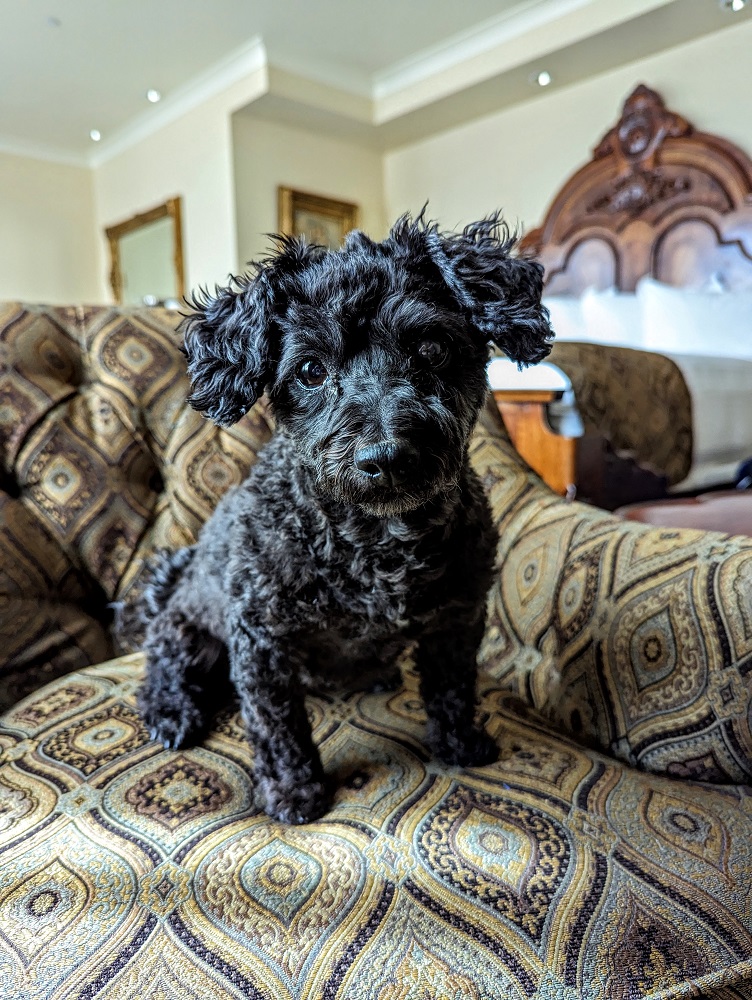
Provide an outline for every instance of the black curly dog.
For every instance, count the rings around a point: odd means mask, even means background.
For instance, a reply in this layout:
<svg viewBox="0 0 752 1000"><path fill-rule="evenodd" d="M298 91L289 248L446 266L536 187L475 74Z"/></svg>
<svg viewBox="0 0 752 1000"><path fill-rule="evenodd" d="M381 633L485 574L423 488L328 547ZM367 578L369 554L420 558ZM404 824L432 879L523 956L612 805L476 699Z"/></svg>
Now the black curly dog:
<svg viewBox="0 0 752 1000"><path fill-rule="evenodd" d="M474 723L476 664L496 543L486 497L468 462L468 441L487 392L485 369L490 340L520 363L536 363L548 353L551 333L541 300L542 266L513 255L514 239L496 215L467 227L461 234L444 234L421 216L401 218L381 244L355 230L336 252L280 236L276 253L214 295L198 294L184 333L192 391L189 402L221 425L234 424L266 389L279 428L242 485L225 495L194 546L170 556L159 566L139 608L149 662L139 706L153 737L174 748L196 739L206 728L219 698L227 696L227 664L255 754L255 780L269 816L299 824L319 817L327 807L325 778L305 710L304 693L309 686L366 687L378 677L394 677L396 657L416 641L415 660L429 722L427 740L431 752L450 765L478 765L496 759L496 746Z"/></svg>

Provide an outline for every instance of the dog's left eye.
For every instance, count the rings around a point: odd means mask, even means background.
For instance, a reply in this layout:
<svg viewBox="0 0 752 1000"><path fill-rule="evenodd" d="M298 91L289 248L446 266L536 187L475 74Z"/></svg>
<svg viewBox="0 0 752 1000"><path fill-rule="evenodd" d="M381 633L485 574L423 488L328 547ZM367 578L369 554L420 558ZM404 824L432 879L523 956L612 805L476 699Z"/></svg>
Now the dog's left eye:
<svg viewBox="0 0 752 1000"><path fill-rule="evenodd" d="M308 388L313 388L321 386L327 381L329 374L327 370L320 361L313 359L308 359L301 364L298 370L297 377L299 382Z"/></svg>
<svg viewBox="0 0 752 1000"><path fill-rule="evenodd" d="M419 360L432 367L438 367L446 361L449 353L447 345L443 340L431 338L424 338L416 343L414 350L415 354Z"/></svg>

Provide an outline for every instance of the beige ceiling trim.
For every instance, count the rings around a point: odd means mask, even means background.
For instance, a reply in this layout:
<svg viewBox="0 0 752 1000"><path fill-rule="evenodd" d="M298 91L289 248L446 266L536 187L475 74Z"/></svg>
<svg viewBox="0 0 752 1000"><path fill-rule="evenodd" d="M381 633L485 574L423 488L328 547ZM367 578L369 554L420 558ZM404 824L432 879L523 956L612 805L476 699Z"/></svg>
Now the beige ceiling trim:
<svg viewBox="0 0 752 1000"><path fill-rule="evenodd" d="M260 70L266 71L267 63L266 52L262 38L256 37L210 70L194 78L188 86L178 89L159 104L149 108L127 126L104 140L88 155L87 164L95 168L163 128L220 93L245 80L253 80ZM239 106L246 103L268 87L267 79L264 75L261 88L253 88L258 92L246 94Z"/></svg>
<svg viewBox="0 0 752 1000"><path fill-rule="evenodd" d="M370 97L330 84L320 82L302 74L289 71L274 65L268 66L269 93L279 99L304 103L306 106L338 115L369 125L374 125L374 102Z"/></svg>
<svg viewBox="0 0 752 1000"><path fill-rule="evenodd" d="M90 164L87 157L82 154L77 154L70 151L54 147L5 136L1 136L0 141L0 153L30 159L35 159L62 165L87 168Z"/></svg>
<svg viewBox="0 0 752 1000"><path fill-rule="evenodd" d="M377 76L374 82L375 123L381 124L525 64L673 2L668 0L578 0L537 0L465 35L460 38Z"/></svg>
<svg viewBox="0 0 752 1000"><path fill-rule="evenodd" d="M0 141L0 151L96 168L211 99L234 88L225 110L231 113L238 111L344 135L375 148L387 149L510 103L531 98L528 76L546 58L555 70L557 56L569 49L584 55L577 62L584 72L598 61L587 48L601 50L607 37L618 37L627 27L659 18L664 22L663 44L676 44L685 38L672 39L666 25L677 35L676 19L669 9L677 0L523 0L523 5L470 31L373 77L371 95L279 66L270 59L262 38L256 38L156 106L148 109L127 127L106 138L84 158L53 149ZM686 0L685 6L702 6L706 22L697 30L715 30L724 19L715 0ZM580 77L570 71L556 78L558 83L574 82ZM626 57L638 58L642 53L623 51ZM503 94L498 86L504 80Z"/></svg>

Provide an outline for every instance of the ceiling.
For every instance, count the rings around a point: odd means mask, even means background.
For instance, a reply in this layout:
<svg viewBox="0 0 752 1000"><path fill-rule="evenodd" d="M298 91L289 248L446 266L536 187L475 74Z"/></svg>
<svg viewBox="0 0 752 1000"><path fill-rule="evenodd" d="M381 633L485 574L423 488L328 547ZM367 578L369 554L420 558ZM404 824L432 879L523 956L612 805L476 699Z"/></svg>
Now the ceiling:
<svg viewBox="0 0 752 1000"><path fill-rule="evenodd" d="M529 77L534 69L556 67L553 85L560 85L709 31L720 30L752 15L752 3L737 16L721 10L716 0L276 0L0 0L0 150L80 162L92 162L91 129L102 132L101 150L117 138L120 146L132 126L147 123L156 110L186 97L202 81L250 63L251 53L262 53L272 82L261 112L291 117L301 106L300 96L290 97L290 80L314 81L361 100L357 126L395 143L428 128L445 126L457 118L535 96ZM163 94L161 105L149 105L144 94L153 87Z"/></svg>

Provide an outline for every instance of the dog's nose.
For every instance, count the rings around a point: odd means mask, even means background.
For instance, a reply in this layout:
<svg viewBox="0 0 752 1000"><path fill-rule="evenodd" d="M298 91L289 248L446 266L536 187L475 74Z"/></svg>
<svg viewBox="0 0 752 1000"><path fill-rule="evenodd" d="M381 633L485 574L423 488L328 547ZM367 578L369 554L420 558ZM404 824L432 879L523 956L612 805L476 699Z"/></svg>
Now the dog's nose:
<svg viewBox="0 0 752 1000"><path fill-rule="evenodd" d="M354 459L355 467L371 479L386 485L397 486L411 478L419 457L419 451L406 441L390 440L362 446L355 452Z"/></svg>

